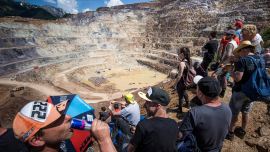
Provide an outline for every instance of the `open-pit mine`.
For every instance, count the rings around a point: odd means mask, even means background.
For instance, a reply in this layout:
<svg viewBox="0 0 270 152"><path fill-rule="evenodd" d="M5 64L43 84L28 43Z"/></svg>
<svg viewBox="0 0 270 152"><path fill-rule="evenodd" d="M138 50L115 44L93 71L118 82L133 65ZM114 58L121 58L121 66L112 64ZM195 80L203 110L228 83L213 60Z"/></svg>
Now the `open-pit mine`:
<svg viewBox="0 0 270 152"><path fill-rule="evenodd" d="M165 84L168 80L168 73L177 66L177 60L176 49L182 46L188 46L191 50L193 56L200 56L201 48L208 39L209 31L218 31L220 37L227 26L233 23L235 19L240 19L247 23L255 24L262 32L270 23L270 0L161 0L153 2L133 4L100 8L95 11L86 12L55 20L46 20L16 17L0 17L0 114L3 125L11 128L11 122L16 112L28 101L40 99L44 101L48 95L77 94L89 104L104 104L109 101L119 98L126 92L135 92L157 84ZM261 149L269 151L270 147L266 147L259 143L253 144L253 148L243 148L248 146L243 142L242 151L257 151ZM232 143L225 145L225 151L237 151ZM269 145L269 135L266 141ZM171 99L176 103L178 99Z"/></svg>

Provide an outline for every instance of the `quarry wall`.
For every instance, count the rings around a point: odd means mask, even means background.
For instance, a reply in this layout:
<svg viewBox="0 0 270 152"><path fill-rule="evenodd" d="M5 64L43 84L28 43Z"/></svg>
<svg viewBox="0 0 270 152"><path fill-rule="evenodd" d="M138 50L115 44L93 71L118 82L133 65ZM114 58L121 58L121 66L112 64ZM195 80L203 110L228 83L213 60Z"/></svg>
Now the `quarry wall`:
<svg viewBox="0 0 270 152"><path fill-rule="evenodd" d="M220 37L226 27L233 24L235 19L239 19L243 20L245 24L256 24L260 32L266 27L269 27L270 19L270 0L198 0L176 0L162 7L152 14L151 20L148 20L146 32L146 47L153 49L159 49L171 51L175 51L175 49L181 46L187 46L191 47L194 54L200 54L198 53L203 45L207 40L208 34L210 31L215 30L219 32Z"/></svg>
<svg viewBox="0 0 270 152"><path fill-rule="evenodd" d="M74 65L87 63L99 64L124 63L128 60L128 56L139 54L142 50L142 39L145 32L147 16L145 10L129 10L123 9L123 10L112 12L91 12L81 15L83 16L77 15L75 19L73 18L55 21L49 21L28 19L15 17L0 19L0 75L17 72L21 72L33 69L35 67L42 67L55 64L68 63ZM66 66L65 68L70 68L70 66ZM132 60L128 62L132 63Z"/></svg>
<svg viewBox="0 0 270 152"><path fill-rule="evenodd" d="M4 18L0 18L0 76L23 73L34 69L48 67L48 74L54 74L77 66L92 63L91 67L102 66L112 66L113 64L132 65L136 65L138 61L144 60L153 67L173 67L175 61L169 61L171 58L175 59L175 55L169 53L175 53L175 49L182 46L187 46L191 48L193 55L199 54L201 48L206 41L210 31L215 30L222 34L226 26L233 23L234 19L241 19L246 23L256 24L259 30L263 30L267 26L269 26L270 16L270 0L208 0L162 0L156 2L118 6L110 8L100 8L95 12L90 12L74 15L69 18L52 21L37 20L14 17ZM170 70L159 70L164 72Z"/></svg>

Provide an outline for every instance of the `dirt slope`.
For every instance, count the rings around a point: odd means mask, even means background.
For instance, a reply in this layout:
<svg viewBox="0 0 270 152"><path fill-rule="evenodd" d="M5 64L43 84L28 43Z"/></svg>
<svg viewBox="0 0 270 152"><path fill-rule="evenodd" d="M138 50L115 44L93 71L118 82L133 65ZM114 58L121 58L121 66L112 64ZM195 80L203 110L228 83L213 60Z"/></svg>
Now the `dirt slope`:
<svg viewBox="0 0 270 152"><path fill-rule="evenodd" d="M242 140L237 137L236 136L233 142L225 140L222 152L254 152L258 151L261 152L265 152L270 151L270 105L265 103L259 102L255 102L252 111L250 115L250 122L248 126L247 133L246 137ZM15 90L19 87L8 85L10 86L6 86L2 85L0 90L0 94L2 98L0 104L0 120L4 126L8 127L12 127L12 121L15 115L21 107L29 101L34 100L46 100L47 95L41 93L35 89L25 87L24 90L15 91L13 96L9 95L11 90ZM170 94L171 100L168 109L169 116L179 122L181 119L176 118L176 109L178 102L178 98L177 93L166 84L161 83L159 86L164 88ZM100 106L108 106L110 102L99 102L101 103L91 104L96 110L96 116L100 110ZM141 100L135 93L135 98L140 104L142 113L145 114L143 107L144 100ZM228 104L231 90L229 87L225 97L223 101ZM190 97L195 95L191 92L189 92ZM184 109L185 113L189 109ZM239 116L239 121L241 118Z"/></svg>

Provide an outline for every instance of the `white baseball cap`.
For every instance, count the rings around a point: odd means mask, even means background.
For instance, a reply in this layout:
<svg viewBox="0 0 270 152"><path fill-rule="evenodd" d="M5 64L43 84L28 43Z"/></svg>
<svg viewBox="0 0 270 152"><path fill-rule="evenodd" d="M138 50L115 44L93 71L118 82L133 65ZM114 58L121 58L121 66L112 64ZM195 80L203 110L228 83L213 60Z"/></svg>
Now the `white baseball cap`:
<svg viewBox="0 0 270 152"><path fill-rule="evenodd" d="M193 80L194 83L197 84L198 84L198 82L204 77L200 75L196 75Z"/></svg>

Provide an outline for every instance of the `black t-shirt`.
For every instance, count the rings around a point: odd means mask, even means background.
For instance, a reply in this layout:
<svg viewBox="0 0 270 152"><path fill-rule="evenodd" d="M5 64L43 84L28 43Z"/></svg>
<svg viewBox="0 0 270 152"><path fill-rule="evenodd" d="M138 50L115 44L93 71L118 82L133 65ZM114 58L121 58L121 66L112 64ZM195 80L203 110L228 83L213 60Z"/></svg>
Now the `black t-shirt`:
<svg viewBox="0 0 270 152"><path fill-rule="evenodd" d="M22 142L15 138L13 131L10 127L5 133L0 136L0 152L28 152L28 150L24 144Z"/></svg>
<svg viewBox="0 0 270 152"><path fill-rule="evenodd" d="M136 147L136 152L176 152L176 142L179 131L178 128L177 123L173 120L169 118L153 117L154 118L147 119L140 121L136 127L136 130L134 136L131 140L130 143Z"/></svg>
<svg viewBox="0 0 270 152"><path fill-rule="evenodd" d="M105 121L110 117L110 116L109 112L104 111L106 112L103 111L101 112L99 112L100 117L99 118L100 120Z"/></svg>
<svg viewBox="0 0 270 152"><path fill-rule="evenodd" d="M222 148L225 137L228 132L228 130L231 120L232 115L231 112L230 108L226 105L222 103L220 106L216 107L212 107L205 105L194 107L190 110L184 118L183 122L180 125L179 130L185 135L191 133L196 137L197 143L201 151L215 152L219 152Z"/></svg>
<svg viewBox="0 0 270 152"><path fill-rule="evenodd" d="M241 91L241 84L242 84L249 80L250 76L251 76L255 69L255 66L252 60L248 57L244 57L240 58L238 62L235 63L235 69L234 71L242 72L244 73L241 80L239 82L235 82L235 84L233 88L233 91L237 91L237 92ZM252 57L256 59L260 59L260 57L258 56L253 55Z"/></svg>
<svg viewBox="0 0 270 152"><path fill-rule="evenodd" d="M207 42L204 46L205 49L208 50L207 52L212 55L216 53L218 48L219 44L218 40L214 40L216 39L212 40L211 40Z"/></svg>

